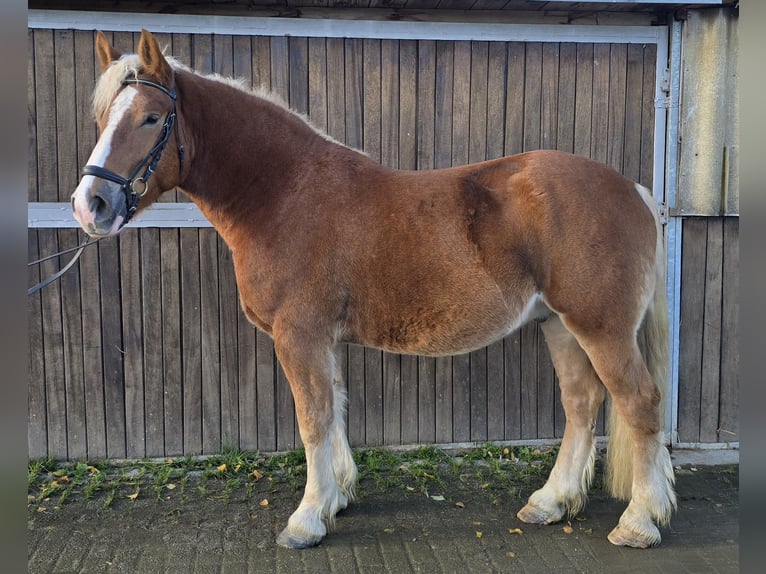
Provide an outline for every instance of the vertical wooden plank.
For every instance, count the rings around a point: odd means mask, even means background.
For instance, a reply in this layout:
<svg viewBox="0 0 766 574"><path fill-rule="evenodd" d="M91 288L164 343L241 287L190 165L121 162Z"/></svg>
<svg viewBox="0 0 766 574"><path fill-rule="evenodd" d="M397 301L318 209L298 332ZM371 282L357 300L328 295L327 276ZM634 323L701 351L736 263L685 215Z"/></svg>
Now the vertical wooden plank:
<svg viewBox="0 0 766 574"><path fill-rule="evenodd" d="M611 44L610 49L609 80L609 103L607 164L618 171L623 172L623 162L625 139L626 90L627 44Z"/></svg>
<svg viewBox="0 0 766 574"><path fill-rule="evenodd" d="M590 156L592 147L591 136L592 123L591 123L593 100L593 80L594 58L594 45L578 43L576 50L576 79L574 125L574 141L573 152L580 155Z"/></svg>
<svg viewBox="0 0 766 574"><path fill-rule="evenodd" d="M273 342L269 336L261 331L256 331L256 352L257 412L257 437L258 449L265 452L272 452L276 450L276 396L275 392L276 378L275 372L276 364Z"/></svg>
<svg viewBox="0 0 766 574"><path fill-rule="evenodd" d="M542 44L542 68L541 73L540 116L541 131L540 146L544 149L555 149L557 144L558 126L559 66L559 44L554 42L547 42Z"/></svg>
<svg viewBox="0 0 766 574"><path fill-rule="evenodd" d="M346 81L345 74L345 40L338 38L328 38L326 42L327 50L327 128L328 134L339 141L347 143L345 112Z"/></svg>
<svg viewBox="0 0 766 574"><path fill-rule="evenodd" d="M354 345L349 345L347 353L347 366L348 372L347 376L348 392L348 433L351 446L364 446L366 442L366 415L364 369L364 363L365 357L364 348Z"/></svg>
<svg viewBox="0 0 766 574"><path fill-rule="evenodd" d="M398 57L392 64L392 74L398 74L399 123L397 144L398 166L402 169L414 169L422 167L421 162L428 162L434 148L428 143L434 129L429 130L429 101L428 92L432 77L429 65L428 48L420 49L420 42L412 40L403 40L398 42ZM418 443L419 413L418 357L403 354L399 359L400 377L400 423L401 433L400 442L406 444Z"/></svg>
<svg viewBox="0 0 766 574"><path fill-rule="evenodd" d="M542 71L542 59L543 45L538 42L531 42L527 44L525 58L524 96L523 141L523 150L527 151L541 148L542 143L541 130Z"/></svg>
<svg viewBox="0 0 766 574"><path fill-rule="evenodd" d="M537 419L537 438L553 438L555 434L555 407L556 403L555 390L557 383L551 358L541 330L539 324L536 324L538 348L537 357Z"/></svg>
<svg viewBox="0 0 766 574"><path fill-rule="evenodd" d="M469 130L468 162L475 162L484 161L487 157L487 102L488 80L488 58L489 46L487 42L473 41L471 45L470 76Z"/></svg>
<svg viewBox="0 0 766 574"><path fill-rule="evenodd" d="M538 432L537 428L538 416L537 410L538 406L537 387L538 380L537 371L538 326L533 323L523 327L520 332L521 349L520 354L520 363L521 417L521 439L538 439Z"/></svg>
<svg viewBox="0 0 766 574"><path fill-rule="evenodd" d="M609 67L610 57L610 46L606 44L595 44L593 48L592 115L591 122L591 147L589 157L607 164L609 158L608 145L609 141L608 134L608 127L610 105L609 100L610 71Z"/></svg>
<svg viewBox="0 0 766 574"><path fill-rule="evenodd" d="M222 446L239 448L239 392L238 321L240 316L239 303L231 252L222 238L218 237L219 307L219 342L221 366L220 378L221 424L221 436Z"/></svg>
<svg viewBox="0 0 766 574"><path fill-rule="evenodd" d="M643 69L641 129L641 159L639 183L649 188L653 187L654 149L655 96L657 46L653 44L643 46L643 54L644 58Z"/></svg>
<svg viewBox="0 0 766 574"><path fill-rule="evenodd" d="M103 376L106 431L106 454L108 458L123 458L127 457L126 436L126 417L124 369L124 361L125 355L123 342L121 308L123 303L120 276L120 239L101 241L96 248L98 251L100 300Z"/></svg>
<svg viewBox="0 0 766 574"><path fill-rule="evenodd" d="M163 350L163 308L166 302L160 297L162 290L161 279L162 269L160 257L160 237L159 228L140 229L140 283L142 298L140 309L143 316L143 331L142 336L143 352L146 456L151 457L160 457L165 455L164 440L164 419Z"/></svg>
<svg viewBox="0 0 766 574"><path fill-rule="evenodd" d="M423 40L417 42L417 68L411 64L415 58L410 59L414 44L403 42L404 46L402 61L402 80L410 95L415 85L417 89L417 106L407 106L406 111L417 112L417 118L407 116L407 123L403 122L401 144L403 157L417 159L416 163L409 160L403 167L407 169L430 169L434 167L435 140L436 70L437 49L435 41Z"/></svg>
<svg viewBox="0 0 766 574"><path fill-rule="evenodd" d="M453 411L452 382L452 357L440 357L435 359L435 370L434 374L435 382L435 441L438 443L448 443L453 442L453 432L452 415Z"/></svg>
<svg viewBox="0 0 766 574"><path fill-rule="evenodd" d="M418 366L417 357L406 355L401 357L402 401L402 409L401 440L403 444L416 444L418 441L419 402L418 401Z"/></svg>
<svg viewBox="0 0 766 574"><path fill-rule="evenodd" d="M285 37L272 37L270 53L271 57L270 68L271 90L286 102L290 102L290 72L289 65L290 59L289 42L289 38Z"/></svg>
<svg viewBox="0 0 766 574"><path fill-rule="evenodd" d="M504 143L505 109L507 62L507 49L505 43L499 42L490 42L488 46L488 60L487 111L486 130L487 134L486 143L487 147L486 154L488 160L504 156Z"/></svg>
<svg viewBox="0 0 766 574"><path fill-rule="evenodd" d="M383 40L380 45L381 133L381 163L390 167L398 168L400 164L400 148L408 146L409 138L414 142L414 123L409 123L403 114L408 111L414 112L413 102L408 102L407 110L400 110L400 59L399 42L395 40Z"/></svg>
<svg viewBox="0 0 766 574"><path fill-rule="evenodd" d="M139 235L140 229L126 229L120 235L120 274L122 310L122 321L124 365L126 431L126 453L129 458L140 458L146 456L146 448L144 394L143 339L140 252Z"/></svg>
<svg viewBox="0 0 766 574"><path fill-rule="evenodd" d="M102 339L101 294L98 289L93 289L89 283L94 283L100 272L99 267L98 251L91 248L83 252L77 264L82 288L81 298L82 302L81 313L83 329L82 336L83 354L83 381L85 397L87 448L87 457L92 460L106 457L106 423L102 361ZM77 143L77 166L85 165L97 140L97 128L92 116L91 100L96 74L93 33L89 31L74 31L75 53L75 72Z"/></svg>
<svg viewBox="0 0 766 574"><path fill-rule="evenodd" d="M28 455L30 459L46 458L48 454L47 439L46 393L46 379L45 374L41 301L40 292L27 298L28 362L28 422L27 427L28 437ZM28 256L35 259L39 258L38 241L38 230L28 229ZM28 275L30 285L39 281L40 277L38 268L30 268Z"/></svg>
<svg viewBox="0 0 766 574"><path fill-rule="evenodd" d="M160 289L162 305L162 382L164 406L163 411L164 439L164 456L178 456L184 454L183 433L183 371L182 358L183 354L182 341L181 272L180 234L179 229L159 229L161 282Z"/></svg>
<svg viewBox="0 0 766 574"><path fill-rule="evenodd" d="M299 446L299 433L296 432L296 420L293 397L290 386L285 373L280 363L276 362L276 392L275 392L277 408L276 429L277 427L277 450L281 451L293 449Z"/></svg>
<svg viewBox="0 0 766 574"><path fill-rule="evenodd" d="M37 88L35 95L37 147L37 195L39 201L58 201L56 147L57 135L55 85L54 39L52 30L34 30L35 84ZM62 459L67 457L66 435L64 377L63 337L61 319L60 285L53 285L40 293L43 349L43 360L45 367L45 396L48 455ZM39 256L43 257L59 251L56 230L39 230L38 235ZM44 277L56 271L54 262L47 262L40 265L39 274Z"/></svg>
<svg viewBox="0 0 766 574"><path fill-rule="evenodd" d="M702 347L702 371L700 395L700 442L716 442L718 438L719 407L720 401L722 303L723 297L722 287L723 249L723 219L718 217L707 217L707 248L704 279L705 288L704 303L704 323Z"/></svg>
<svg viewBox="0 0 766 574"><path fill-rule="evenodd" d="M522 420L521 410L522 402L521 369L522 365L521 356L521 331L517 331L504 339L504 413L505 417L504 424L504 439L509 440L517 440L521 438Z"/></svg>
<svg viewBox="0 0 766 574"><path fill-rule="evenodd" d="M217 233L212 229L199 229L200 272L201 352L202 380L202 449L205 454L219 453L221 446L221 375L219 295L218 242Z"/></svg>
<svg viewBox="0 0 766 574"><path fill-rule="evenodd" d="M37 158L38 152L37 121L37 106L36 97L37 88L36 79L35 38L35 31L30 29L27 33L28 66L27 67L27 95L28 117L28 156L27 160L28 182L28 186L27 201L33 202L38 200L38 176L37 178L38 164ZM37 246L37 235L35 234L34 241ZM35 269L36 274L39 271Z"/></svg>
<svg viewBox="0 0 766 574"><path fill-rule="evenodd" d="M435 96L434 123L434 158L432 167L439 168L449 167L452 163L452 135L454 78L454 43L446 41L437 41L436 46Z"/></svg>
<svg viewBox="0 0 766 574"><path fill-rule="evenodd" d="M233 61L232 36L228 35L214 34L212 37L213 59L213 71L218 74L225 77L229 77L233 76Z"/></svg>
<svg viewBox="0 0 766 574"><path fill-rule="evenodd" d="M60 280L61 297L62 347L64 354L64 378L61 382L64 388L66 410L67 458L82 459L87 456L85 402L83 380L82 320L79 273L67 273ZM77 136L76 117L74 36L72 30L56 30L54 35L55 80L57 137L59 143L56 147L58 201L68 201L69 195L76 186L78 177L77 158ZM58 235L59 249L67 249L78 245L77 232L73 230L59 230Z"/></svg>
<svg viewBox="0 0 766 574"><path fill-rule="evenodd" d="M504 423L504 409L505 405L504 388L504 344L502 339L487 347L487 398L487 440L503 440L505 432Z"/></svg>
<svg viewBox="0 0 766 574"><path fill-rule="evenodd" d="M723 224L723 275L722 306L721 351L720 409L717 441L726 442L739 440L739 349L738 345L739 289L739 217L725 217Z"/></svg>
<svg viewBox="0 0 766 574"><path fill-rule="evenodd" d="M487 402L488 398L487 393L487 347L469 353L470 374L470 441L487 441Z"/></svg>
<svg viewBox="0 0 766 574"><path fill-rule="evenodd" d="M326 132L328 127L328 80L326 38L308 38L308 115L313 125Z"/></svg>
<svg viewBox="0 0 766 574"><path fill-rule="evenodd" d="M507 78L505 96L506 111L505 116L505 137L504 154L509 155L520 153L524 150L524 99L526 79L525 67L526 57L526 44L521 42L509 42L507 46Z"/></svg>
<svg viewBox="0 0 766 574"><path fill-rule="evenodd" d="M471 99L471 43L466 41L459 41L454 43L454 67L453 72L454 76L453 93L452 147L451 156L452 165L457 166L469 163L469 142L470 128L469 124Z"/></svg>
<svg viewBox="0 0 766 574"><path fill-rule="evenodd" d="M376 349L365 348L364 361L365 395L365 446L379 446L383 444L383 418L384 414L383 389L383 359L382 352Z"/></svg>
<svg viewBox="0 0 766 574"><path fill-rule="evenodd" d="M402 407L401 394L401 355L393 353L383 353L383 361L382 365L383 383L383 445L396 445L401 444L401 428L402 424L401 415Z"/></svg>
<svg viewBox="0 0 766 574"><path fill-rule="evenodd" d="M266 36L256 36L251 39L252 47L252 65L253 69L252 76L252 81L254 88L259 88L265 90L270 90L271 84L271 39Z"/></svg>
<svg viewBox="0 0 766 574"><path fill-rule="evenodd" d="M701 406L700 388L702 377L705 285L704 281L707 240L707 225L704 218L689 218L684 221L682 251L680 328L679 343L679 373L678 434L680 442L698 442L700 437L699 429Z"/></svg>
<svg viewBox="0 0 766 574"><path fill-rule="evenodd" d="M183 376L183 441L184 453L188 455L201 454L203 446L202 439L202 355L201 348L202 342L200 296L200 286L201 276L199 230L192 228L183 228L179 230L180 240L180 252L183 259L180 265L181 309L182 320L181 327L182 354L181 361Z"/></svg>
<svg viewBox="0 0 766 574"><path fill-rule="evenodd" d="M643 82L643 46L636 44L627 45L625 105L624 130L624 153L622 174L636 181L640 181L641 173L642 118Z"/></svg>
<svg viewBox="0 0 766 574"><path fill-rule="evenodd" d="M290 108L302 114L308 114L309 110L309 81L308 42L307 38L299 37L290 37L288 49L289 51L289 102Z"/></svg>
<svg viewBox="0 0 766 574"><path fill-rule="evenodd" d="M433 443L435 439L435 359L431 357L418 356L418 443Z"/></svg>
<svg viewBox="0 0 766 574"><path fill-rule="evenodd" d="M577 43L561 43L559 47L559 69L558 88L556 149L569 152L574 152L574 141L576 110L577 68Z"/></svg>
<svg viewBox="0 0 766 574"><path fill-rule="evenodd" d="M34 56L36 64L34 69L35 93L35 118L37 149L36 163L37 167L37 201L58 201L56 147L57 138L55 84L55 70L53 30L34 30ZM47 239L41 235L39 239L41 242ZM42 243L40 247L44 250Z"/></svg>

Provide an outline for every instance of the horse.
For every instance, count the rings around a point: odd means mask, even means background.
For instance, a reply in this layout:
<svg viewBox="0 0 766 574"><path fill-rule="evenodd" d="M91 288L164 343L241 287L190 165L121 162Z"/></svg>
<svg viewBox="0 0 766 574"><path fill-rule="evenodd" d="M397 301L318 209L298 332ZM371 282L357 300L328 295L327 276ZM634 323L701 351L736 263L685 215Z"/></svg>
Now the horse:
<svg viewBox="0 0 766 574"><path fill-rule="evenodd" d="M71 199L75 218L90 237L115 236L134 215L153 203L163 192L176 188L191 197L231 250L242 309L250 322L272 337L292 393L307 462L307 477L302 499L275 542L287 548L306 548L320 543L334 523L336 514L354 499L357 471L344 427L346 401L335 353L342 342L399 353L436 356L466 353L496 341L531 321L539 321L558 377L567 422L556 461L545 483L516 515L524 523L553 524L580 511L586 502L596 460L595 421L607 391L612 398L608 420L607 481L612 496L630 502L607 538L614 544L642 548L658 544L676 506L673 469L659 417L668 376L668 317L664 284L665 262L662 226L650 191L602 163L560 151L540 150L448 169L404 171L389 168L336 141L265 92L253 91L234 79L199 73L164 53L152 33L142 30L136 54L122 54L98 31L94 45L102 69L93 94L93 113L101 133Z"/></svg>

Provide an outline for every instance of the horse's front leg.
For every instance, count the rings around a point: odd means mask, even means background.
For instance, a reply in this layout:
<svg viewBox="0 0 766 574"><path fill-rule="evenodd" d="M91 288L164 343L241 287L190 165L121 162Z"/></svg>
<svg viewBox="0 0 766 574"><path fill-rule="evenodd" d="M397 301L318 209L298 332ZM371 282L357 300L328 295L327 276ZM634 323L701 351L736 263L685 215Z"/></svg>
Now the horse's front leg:
<svg viewBox="0 0 766 574"><path fill-rule="evenodd" d="M289 519L287 526L278 536L277 544L290 548L306 548L318 544L325 535L337 512L347 504L349 493L344 491L338 484L342 478L334 467L333 459L334 449L339 450L337 433L339 429L334 420L337 409L335 403L339 398L334 390L334 362L332 349L319 343L320 337L291 332L275 333L275 348L290 385L294 399L301 437L305 447L307 463L307 481L303 497L299 506Z"/></svg>

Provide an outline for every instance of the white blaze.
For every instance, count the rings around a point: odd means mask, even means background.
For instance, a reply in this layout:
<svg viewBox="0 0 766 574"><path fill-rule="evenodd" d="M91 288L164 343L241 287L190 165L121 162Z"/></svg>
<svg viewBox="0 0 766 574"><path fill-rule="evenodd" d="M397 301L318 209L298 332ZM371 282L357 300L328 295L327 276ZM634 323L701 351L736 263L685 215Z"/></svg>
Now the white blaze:
<svg viewBox="0 0 766 574"><path fill-rule="evenodd" d="M110 109L108 121L99 139L86 164L103 167L111 152L113 135L126 113L130 108L137 91L134 87L128 86L121 91L115 99ZM74 215L84 228L88 222L93 224L95 215L88 210L87 192L94 183L95 176L85 175L80 181L72 196Z"/></svg>

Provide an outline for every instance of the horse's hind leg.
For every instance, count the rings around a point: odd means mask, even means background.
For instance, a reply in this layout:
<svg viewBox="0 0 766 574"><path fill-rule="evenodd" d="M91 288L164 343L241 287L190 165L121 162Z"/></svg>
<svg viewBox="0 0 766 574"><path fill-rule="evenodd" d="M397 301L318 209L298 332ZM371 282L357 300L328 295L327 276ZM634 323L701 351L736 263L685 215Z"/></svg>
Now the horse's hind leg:
<svg viewBox="0 0 766 574"><path fill-rule="evenodd" d="M676 503L672 465L669 454L663 443L660 422L660 391L652 378L632 333L623 337L603 335L597 338L581 337L581 341L596 371L612 397L618 420L610 423L611 430L608 448L633 450L623 459L627 465L619 462L621 457L609 456L610 463L618 462L622 468L610 468L610 473L616 477L628 472L627 483L629 492L620 492L618 486L621 480L612 479L612 493L619 497L630 498L630 503L620 518L619 524L608 536L613 544L644 548L659 543L662 537L655 523L664 524L668 522ZM626 427L624 444L614 435L615 422Z"/></svg>
<svg viewBox="0 0 766 574"><path fill-rule="evenodd" d="M348 461L342 457L340 464L334 463L334 452L343 450L343 446L338 447L338 433L342 430L336 426L335 417L338 410L335 406L338 399L334 387L334 361L331 349L317 344L315 336L275 332L275 348L290 385L294 399L301 437L305 448L307 463L307 479L304 494L299 506L289 519L286 527L278 536L277 543L288 548L305 548L318 544L327 532L327 524L332 522L336 513L348 503L348 491L344 492L339 488L337 477L339 473L349 477Z"/></svg>
<svg viewBox="0 0 766 574"><path fill-rule="evenodd" d="M548 524L561 520L565 514L574 515L581 509L586 500L595 461L595 424L599 408L604 399L605 390L593 369L587 356L574 337L564 326L558 316L554 315L541 325L559 381L562 402L566 417L566 422L563 439L555 464L545 485L531 495L526 506L517 513L518 518L526 523Z"/></svg>

